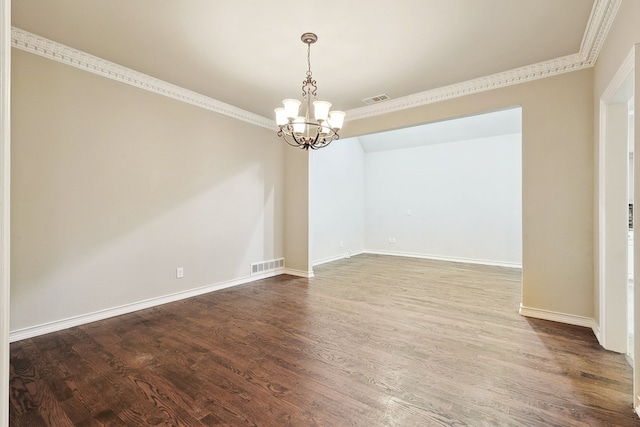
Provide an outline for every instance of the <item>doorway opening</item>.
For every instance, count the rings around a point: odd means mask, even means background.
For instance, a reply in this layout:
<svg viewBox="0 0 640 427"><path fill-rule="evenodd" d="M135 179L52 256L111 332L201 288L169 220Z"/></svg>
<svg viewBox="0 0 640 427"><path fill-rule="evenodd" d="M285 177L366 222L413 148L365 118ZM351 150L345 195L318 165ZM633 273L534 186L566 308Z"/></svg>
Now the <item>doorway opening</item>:
<svg viewBox="0 0 640 427"><path fill-rule="evenodd" d="M522 264L522 109L519 105L508 108L345 139L313 153L310 162L311 250L313 266L363 253L423 258L521 268Z"/></svg>
<svg viewBox="0 0 640 427"><path fill-rule="evenodd" d="M636 158L635 153L635 129L638 125L635 113L635 102L638 98L636 81L640 76L640 70L635 65L639 45L635 45L624 60L600 99L598 147L598 180L597 205L598 227L596 237L598 250L597 255L596 318L599 323L594 330L601 345L607 349L628 355L628 360L633 369L633 408L640 414L640 361L634 356L640 352L640 340L635 340L635 331L640 329L640 290L634 283L637 259L640 258L634 249L636 224L634 202L640 193L635 181Z"/></svg>
<svg viewBox="0 0 640 427"><path fill-rule="evenodd" d="M633 224L633 155L634 157L632 123L629 106L632 105L634 84L632 70L627 70L620 79L613 83L601 100L600 113L601 118L599 152L599 256L599 330L598 337L602 346L606 349L626 354L633 358L633 314L634 310L633 285L633 245L634 241Z"/></svg>

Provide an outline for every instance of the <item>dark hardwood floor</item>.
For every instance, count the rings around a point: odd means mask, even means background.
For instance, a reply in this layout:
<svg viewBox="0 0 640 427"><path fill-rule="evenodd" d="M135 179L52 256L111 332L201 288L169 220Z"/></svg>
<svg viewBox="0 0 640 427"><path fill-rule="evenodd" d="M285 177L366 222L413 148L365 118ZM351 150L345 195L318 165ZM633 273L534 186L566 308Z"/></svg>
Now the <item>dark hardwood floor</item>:
<svg viewBox="0 0 640 427"><path fill-rule="evenodd" d="M520 270L373 255L363 255L314 268L316 278L303 279L285 275L11 344L10 426L108 425L113 426L170 425L307 426L640 426L632 407L631 369L622 355L602 350L589 329L518 316L520 297Z"/></svg>

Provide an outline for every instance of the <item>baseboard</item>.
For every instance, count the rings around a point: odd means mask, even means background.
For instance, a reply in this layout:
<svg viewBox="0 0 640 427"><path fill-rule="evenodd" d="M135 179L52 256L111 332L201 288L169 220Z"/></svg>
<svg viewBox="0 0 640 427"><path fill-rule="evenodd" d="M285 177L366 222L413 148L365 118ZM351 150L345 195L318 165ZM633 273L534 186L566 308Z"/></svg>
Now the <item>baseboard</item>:
<svg viewBox="0 0 640 427"><path fill-rule="evenodd" d="M597 339L599 344L604 348L604 346L602 342L602 337L600 328L595 319L593 321L592 330Z"/></svg>
<svg viewBox="0 0 640 427"><path fill-rule="evenodd" d="M264 274L241 278L150 299L68 318L21 329L10 331L9 338L10 343L85 324L161 305L216 291L283 274L287 274L299 277L308 278L314 277L313 270L307 271L285 268L275 270ZM584 326L592 327L594 322L590 318L588 326L584 321L576 323L575 316L566 315L521 307L520 311L522 315ZM353 256L367 253L385 255L414 257L459 262L472 262L468 260L439 258L409 254L362 251L350 255ZM344 255L333 260L344 259ZM516 268L512 264L510 267Z"/></svg>
<svg viewBox="0 0 640 427"><path fill-rule="evenodd" d="M282 268L264 274L251 276L201 287L193 289L137 302L86 314L17 330L9 332L9 343L34 337L101 320L165 304L224 289L283 274L292 274Z"/></svg>
<svg viewBox="0 0 640 427"><path fill-rule="evenodd" d="M361 255L362 254L366 252L362 251L354 252L349 251L348 252L330 257L324 258L314 261L313 260L312 266L316 266L344 259L347 259L353 256Z"/></svg>
<svg viewBox="0 0 640 427"><path fill-rule="evenodd" d="M573 325L591 328L592 329L597 326L594 319L586 317L575 315L534 308L526 307L521 304L520 307L519 312L522 316L558 322Z"/></svg>
<svg viewBox="0 0 640 427"><path fill-rule="evenodd" d="M283 274L293 275L294 276L306 278L310 278L314 277L314 274L313 270L307 271L285 268L282 273Z"/></svg>
<svg viewBox="0 0 640 427"><path fill-rule="evenodd" d="M425 259L452 262L495 266L522 269L522 263L517 263L498 261L475 259L452 257L440 256L425 254L387 251L373 251L367 250L362 253L372 254L405 257Z"/></svg>

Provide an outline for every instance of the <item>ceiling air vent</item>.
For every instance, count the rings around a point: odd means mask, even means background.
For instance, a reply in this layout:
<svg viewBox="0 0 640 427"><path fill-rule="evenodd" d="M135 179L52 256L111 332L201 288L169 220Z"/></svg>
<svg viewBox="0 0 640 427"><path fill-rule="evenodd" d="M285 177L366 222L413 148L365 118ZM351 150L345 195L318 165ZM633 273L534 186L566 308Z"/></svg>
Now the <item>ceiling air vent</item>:
<svg viewBox="0 0 640 427"><path fill-rule="evenodd" d="M382 95L379 95L368 98L362 100L364 103L369 105L385 101L390 99L389 95L384 94L380 94Z"/></svg>

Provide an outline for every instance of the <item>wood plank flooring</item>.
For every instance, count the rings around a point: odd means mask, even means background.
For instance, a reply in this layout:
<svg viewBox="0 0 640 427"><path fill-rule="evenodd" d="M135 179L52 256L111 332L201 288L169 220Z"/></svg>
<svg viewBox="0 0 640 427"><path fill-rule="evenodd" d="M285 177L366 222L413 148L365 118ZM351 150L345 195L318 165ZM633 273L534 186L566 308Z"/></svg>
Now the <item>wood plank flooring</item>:
<svg viewBox="0 0 640 427"><path fill-rule="evenodd" d="M640 424L632 409L631 369L622 355L602 350L589 329L522 317L517 313L520 293L520 270L374 255L363 255L317 267L315 279L303 279L285 275L11 344L10 426L213 426L629 426Z"/></svg>

